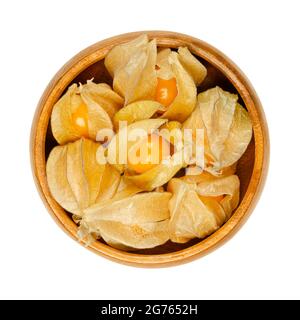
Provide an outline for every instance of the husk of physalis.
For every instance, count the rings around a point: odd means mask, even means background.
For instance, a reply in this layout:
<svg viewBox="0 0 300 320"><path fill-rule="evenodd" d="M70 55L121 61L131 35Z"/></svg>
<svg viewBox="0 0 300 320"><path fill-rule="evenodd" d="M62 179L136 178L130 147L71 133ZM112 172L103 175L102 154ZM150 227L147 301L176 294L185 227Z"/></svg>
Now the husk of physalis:
<svg viewBox="0 0 300 320"><path fill-rule="evenodd" d="M67 91L57 102L54 106L51 116L51 127L53 135L59 144L64 144L68 142L74 141L82 137L91 138L89 139L95 140L99 130L104 128L113 129L112 118L116 112L120 109L123 104L123 98L111 89L109 85L102 83L98 84L94 83L90 80L86 84L80 85L74 84L69 87ZM78 119L74 118L79 109L83 110L81 115L83 118ZM80 121L78 126L76 121Z"/></svg>
<svg viewBox="0 0 300 320"><path fill-rule="evenodd" d="M168 159L164 160L158 164L154 167L143 173L139 174L128 175L127 179L132 182L136 185L143 190L150 191L165 184L182 168L186 166L184 155L184 148L175 153Z"/></svg>
<svg viewBox="0 0 300 320"><path fill-rule="evenodd" d="M246 109L237 102L238 96L225 91L218 87L215 87L199 94L196 108L187 120L183 124L183 129L191 129L193 133L193 138L197 129L202 129L204 133L205 170L215 175L219 175L223 169L231 166L238 161L245 151L252 138L252 125L250 117Z"/></svg>
<svg viewBox="0 0 300 320"><path fill-rule="evenodd" d="M177 95L171 104L167 108L166 110L161 117L182 122L187 119L195 107L196 103L196 97L197 93L196 86L202 82L207 75L206 68L192 55L188 49L184 47L180 47L177 52L172 51L169 49L163 49L158 53L157 62L158 67L157 74L159 78L167 80L172 78L176 78Z"/></svg>
<svg viewBox="0 0 300 320"><path fill-rule="evenodd" d="M170 181L168 185L168 191L173 194L169 203L170 217L169 232L171 241L180 243L184 243L194 238L204 238L216 231L219 228L229 219L234 209L238 206L239 200L239 179L235 174L220 178L216 178L212 176L207 176L197 183L189 183L181 179L175 178Z"/></svg>
<svg viewBox="0 0 300 320"><path fill-rule="evenodd" d="M97 162L96 155L99 148L103 148L100 144L85 138L81 138L75 142L60 146L56 146L51 152L47 160L46 168L48 185L51 193L55 199L64 209L80 218L83 214L83 210L94 204L104 200L113 197L117 190L120 182L120 174L114 167L106 163L100 164Z"/></svg>
<svg viewBox="0 0 300 320"><path fill-rule="evenodd" d="M129 125L135 122L142 120L150 119L152 117L159 111L164 111L165 109L166 108L159 103L155 101L151 100L141 100L132 103L122 108L115 114L113 120L114 126L118 131L120 121L126 122L128 126Z"/></svg>
<svg viewBox="0 0 300 320"><path fill-rule="evenodd" d="M147 35L141 35L141 36L124 44L121 44L116 46L110 50L105 59L105 65L110 74L113 78L113 89L125 99L125 105L140 100L153 100L155 96L156 83L157 83L155 68L157 52L156 42L155 40L149 41Z"/></svg>
<svg viewBox="0 0 300 320"><path fill-rule="evenodd" d="M204 65L195 57L192 54L187 47L179 47L178 52L178 57L180 62L188 73L190 74L194 81L196 86L198 86L203 82L207 75L207 71Z"/></svg>
<svg viewBox="0 0 300 320"><path fill-rule="evenodd" d="M162 118L166 118L170 120L174 120L182 122L189 116L195 107L196 103L196 98L197 92L195 83L193 79L190 74L186 71L180 62L178 57L178 53L174 52L170 52L168 59L172 73L176 81L177 90L177 94L175 98L172 103L168 106L166 111L162 114ZM161 73L164 71L162 69Z"/></svg>
<svg viewBox="0 0 300 320"><path fill-rule="evenodd" d="M183 148L175 148L175 152L169 159L165 159L152 168L143 173L139 174L127 171L127 167L126 162L129 156L130 150L134 150L135 145L138 145L141 140L158 129L163 125L167 123L166 119L158 119L150 119L138 121L133 123L124 129L120 129L118 133L113 138L108 146L107 157L108 162L116 168L119 172L124 174L128 180L144 191L151 191L157 187L161 186L166 183L183 167L187 165L185 161ZM139 133L135 138L131 140L132 135L135 133ZM119 150L121 146L126 150ZM169 141L165 135L162 136ZM171 144L174 141L170 141ZM122 164L121 160L124 160Z"/></svg>
<svg viewBox="0 0 300 320"><path fill-rule="evenodd" d="M140 193L126 197L117 198L113 198L90 207L85 210L81 223L81 229L85 231L85 235L92 234L98 238L102 238L110 245L119 249L125 250L136 249L143 249L155 247L165 243L169 238L168 230L169 216L168 203L172 195L167 192L151 192L149 193Z"/></svg>

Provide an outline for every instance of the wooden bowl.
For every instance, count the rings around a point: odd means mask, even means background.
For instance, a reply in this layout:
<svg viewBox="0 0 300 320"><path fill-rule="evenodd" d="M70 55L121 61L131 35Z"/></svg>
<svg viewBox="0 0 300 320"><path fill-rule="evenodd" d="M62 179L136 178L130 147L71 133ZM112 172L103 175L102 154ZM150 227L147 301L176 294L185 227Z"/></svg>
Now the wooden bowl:
<svg viewBox="0 0 300 320"><path fill-rule="evenodd" d="M72 82L84 82L88 79L94 78L95 82L106 82L111 84L112 80L104 66L103 61L105 56L113 46L128 41L146 32L150 38L156 38L158 46L176 48L180 46L187 46L190 50L208 69L208 76L201 86L200 91L219 84L224 89L239 94L239 102L247 108L252 119L254 135L249 147L238 163L237 172L241 182L241 201L231 218L218 230L204 240L195 239L185 244L177 244L169 242L157 248L137 251L133 253L121 251L108 246L103 242L97 241L86 248L100 255L121 263L145 267L160 267L182 263L203 256L228 240L243 224L252 211L258 199L263 187L267 172L269 153L269 142L267 125L261 104L253 88L247 78L235 64L221 52L204 42L195 38L185 35L171 32L159 31L148 31L124 34L98 42L79 53L62 67L51 81L40 99L33 121L31 136L31 159L33 173L38 190L49 212L63 230L74 239L77 240L77 226L73 221L70 214L65 211L54 199L49 190L46 177L46 160L51 150L56 144L49 126L49 121L52 109L54 105Z"/></svg>

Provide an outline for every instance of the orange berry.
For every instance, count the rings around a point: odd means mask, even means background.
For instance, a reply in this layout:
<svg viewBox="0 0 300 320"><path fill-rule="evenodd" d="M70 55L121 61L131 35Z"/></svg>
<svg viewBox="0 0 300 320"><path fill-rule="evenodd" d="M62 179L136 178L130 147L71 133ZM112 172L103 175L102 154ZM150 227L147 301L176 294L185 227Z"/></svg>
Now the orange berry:
<svg viewBox="0 0 300 320"><path fill-rule="evenodd" d="M155 100L163 105L163 106L168 107L174 100L178 93L177 88L176 80L177 79L173 78L167 80L159 78L157 78L157 82L156 95Z"/></svg>
<svg viewBox="0 0 300 320"><path fill-rule="evenodd" d="M87 107L83 102L76 110L72 115L72 120L73 124L76 129L82 136L87 137L88 137L88 112Z"/></svg>

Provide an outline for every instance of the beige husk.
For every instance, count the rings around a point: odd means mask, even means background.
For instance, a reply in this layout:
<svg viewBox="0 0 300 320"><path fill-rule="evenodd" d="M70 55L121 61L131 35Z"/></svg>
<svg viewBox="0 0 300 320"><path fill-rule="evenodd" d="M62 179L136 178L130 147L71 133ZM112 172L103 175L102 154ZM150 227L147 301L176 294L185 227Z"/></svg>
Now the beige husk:
<svg viewBox="0 0 300 320"><path fill-rule="evenodd" d="M180 169L186 166L184 155L184 149L182 149L177 152L169 159L158 164L151 169L141 174L131 175L127 175L127 179L136 185L143 190L150 191L158 187L163 185L169 181Z"/></svg>
<svg viewBox="0 0 300 320"><path fill-rule="evenodd" d="M199 85L204 79L207 73L206 68L193 56L188 49L184 47L180 47L177 53L167 48L162 50L158 53L157 62L159 69L157 72L157 77L164 79L169 79L175 77L177 86L177 90L178 92L176 97L162 117L168 118L170 120L184 121L192 112L196 104L196 85Z"/></svg>
<svg viewBox="0 0 300 320"><path fill-rule="evenodd" d="M168 185L168 191L174 193L169 203L170 217L171 215L169 227L170 239L174 242L184 243L196 237L203 238L209 235L215 231L229 219L233 211L237 207L239 200L239 180L236 174L221 178L211 178L198 183L187 183L180 179L175 178L170 181ZM223 200L214 200L218 196L224 196Z"/></svg>
<svg viewBox="0 0 300 320"><path fill-rule="evenodd" d="M82 134L76 127L72 119L72 115L81 105L85 105L87 109L88 123L88 138L95 140L98 130L105 128L112 129L112 122L111 118L115 113L123 104L123 99L106 84L95 84L90 80L85 84L78 87L75 83L69 87L67 91L58 101L54 106L51 117L51 126L53 135L59 144L63 144L74 141L81 138Z"/></svg>
<svg viewBox="0 0 300 320"><path fill-rule="evenodd" d="M51 192L58 203L66 210L81 217L84 209L104 199L111 198L117 190L120 180L120 174L109 165L105 164L100 165L96 160L96 153L98 148L103 148L100 144L84 138L81 138L75 142L62 146L55 147L51 152L48 158L46 167L48 184Z"/></svg>
<svg viewBox="0 0 300 320"><path fill-rule="evenodd" d="M160 50L157 55L157 60L156 64L159 68L157 71L157 77L167 80L173 78L174 76L174 74L172 70L171 65L169 62L169 57L172 51L168 48L167 48Z"/></svg>
<svg viewBox="0 0 300 320"><path fill-rule="evenodd" d="M182 177L180 178L184 181L188 183L199 183L201 182L214 180L219 178L223 178L229 176L234 175L236 171L236 163L228 167L224 168L218 172L218 175L214 175L206 171L201 171L197 173L191 171L192 174L187 173L190 172L187 170L186 174Z"/></svg>
<svg viewBox="0 0 300 320"><path fill-rule="evenodd" d="M159 103L155 101L151 100L142 100L140 101L134 102L124 107L117 112L114 117L113 120L115 128L118 129L119 127L119 122L122 121L126 121L128 126L129 125L137 121L148 119L152 117L158 110L163 111L165 108Z"/></svg>
<svg viewBox="0 0 300 320"><path fill-rule="evenodd" d="M105 59L105 65L109 72L113 78L113 87L115 91L125 98L125 105L138 100L148 100L154 99L157 81L155 67L157 54L156 41L154 40L148 42L148 38L147 35L143 35L125 44L122 44L115 47L108 53Z"/></svg>
<svg viewBox="0 0 300 320"><path fill-rule="evenodd" d="M222 169L230 166L237 162L245 151L252 137L252 124L248 112L237 102L238 98L237 95L231 94L218 87L215 87L199 94L196 108L187 120L183 124L183 129L192 129L194 133L196 129L204 129L204 148L206 159L204 169L214 174L218 174Z"/></svg>
<svg viewBox="0 0 300 320"><path fill-rule="evenodd" d="M111 245L121 249L134 248L151 248L163 244L169 239L168 234L168 227L169 215L168 204L171 194L167 192L152 192L150 193L142 193L118 200L113 199L102 204L98 204L86 209L82 221L82 225L98 237L101 237Z"/></svg>
<svg viewBox="0 0 300 320"><path fill-rule="evenodd" d="M174 52L170 52L168 59L172 72L176 80L177 89L178 93L173 102L168 106L167 111L163 113L162 118L166 118L170 120L174 120L182 122L189 116L195 107L196 103L196 86L193 79L190 75L184 68L181 64L178 58L178 53Z"/></svg>
<svg viewBox="0 0 300 320"><path fill-rule="evenodd" d="M80 86L80 93L84 100L91 103L94 102L96 103L104 109L111 119L112 119L117 111L122 107L124 103L124 99L111 89L109 85L105 83L101 83L97 84L92 81L88 79L87 84Z"/></svg>
<svg viewBox="0 0 300 320"><path fill-rule="evenodd" d="M207 71L203 64L192 55L188 48L184 47L179 47L178 52L178 57L180 62L189 74L190 74L194 81L196 86L198 86L202 83L205 78L207 74Z"/></svg>

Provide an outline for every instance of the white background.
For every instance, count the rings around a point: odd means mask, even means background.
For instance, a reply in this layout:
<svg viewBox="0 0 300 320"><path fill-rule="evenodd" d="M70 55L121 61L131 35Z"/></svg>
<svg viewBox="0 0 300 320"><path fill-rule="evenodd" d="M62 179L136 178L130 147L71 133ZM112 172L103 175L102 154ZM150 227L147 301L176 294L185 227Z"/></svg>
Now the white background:
<svg viewBox="0 0 300 320"><path fill-rule="evenodd" d="M193 299L300 298L300 204L300 151L300 105L299 100L300 58L299 35L300 25L298 1L154 1L75 1L11 1L0 1L0 132L1 136L0 179L0 298L32 298L135 299ZM224 246L204 258L182 266L163 269L140 269L117 264L95 255L77 244L60 230L47 212L36 190L31 173L29 154L29 137L32 118L39 98L48 82L60 67L77 52L95 42L120 33L149 29L170 30L188 34L209 42L232 58L249 77L262 101L269 125L271 144L271 157L269 175L263 194L252 216L238 234Z"/></svg>

